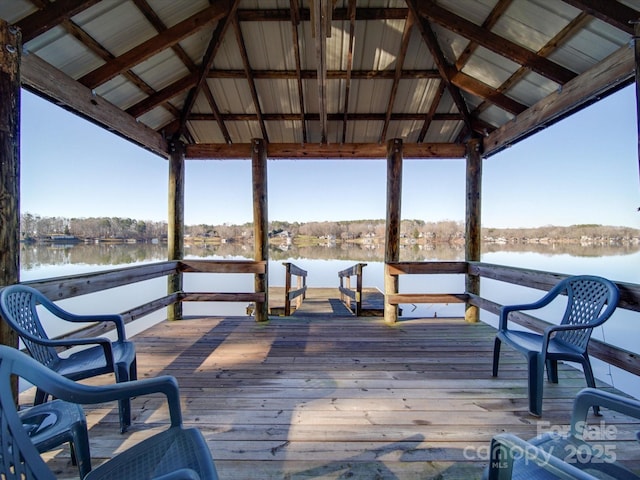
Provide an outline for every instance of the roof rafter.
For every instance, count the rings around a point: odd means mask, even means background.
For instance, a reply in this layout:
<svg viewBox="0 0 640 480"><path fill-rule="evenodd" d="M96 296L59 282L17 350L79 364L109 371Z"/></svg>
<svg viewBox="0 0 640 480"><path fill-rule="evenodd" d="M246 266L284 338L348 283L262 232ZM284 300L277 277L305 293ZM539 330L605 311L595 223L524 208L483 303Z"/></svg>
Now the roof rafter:
<svg viewBox="0 0 640 480"><path fill-rule="evenodd" d="M635 34L634 33L633 25L629 22L638 20L638 12L631 8L617 1L605 0L562 0L566 3L587 13L592 16L601 20L631 35Z"/></svg>
<svg viewBox="0 0 640 480"><path fill-rule="evenodd" d="M425 119L418 138L418 143L422 143L427 133L429 128L433 121L436 115L437 108L440 103L446 87L444 82L440 82L431 105L428 113Z"/></svg>
<svg viewBox="0 0 640 480"><path fill-rule="evenodd" d="M238 20L236 15L234 13L232 22L236 38L240 52L245 72L245 77L248 83L248 84L256 113L264 141L268 141L268 135L262 115L262 110L250 64L246 47Z"/></svg>
<svg viewBox="0 0 640 480"><path fill-rule="evenodd" d="M307 143L307 132L305 116L304 92L303 88L301 72L301 61L299 43L298 27L300 23L300 17L298 0L290 0L291 19L292 29L292 34L294 53L296 68L296 75L299 103L301 128L302 134L302 139L303 143Z"/></svg>
<svg viewBox="0 0 640 480"><path fill-rule="evenodd" d="M230 0L221 0L213 5L195 14L145 42L134 47L122 55L83 76L79 81L84 85L90 88L95 88L165 49L192 35L198 31L225 16L235 3Z"/></svg>
<svg viewBox="0 0 640 480"><path fill-rule="evenodd" d="M36 37L67 20L86 9L96 4L100 0L59 0L55 2L39 2L41 7L39 11L34 13L19 21L15 24L21 29L23 43L26 43Z"/></svg>
<svg viewBox="0 0 640 480"><path fill-rule="evenodd" d="M342 133L342 143L346 142L348 116L351 84L352 77L353 57L353 50L355 38L356 5L356 0L349 0L348 8L349 18L349 40L347 56L346 76L345 83L345 97L343 110Z"/></svg>
<svg viewBox="0 0 640 480"><path fill-rule="evenodd" d="M210 71L216 54L220 46L225 33L230 23L232 23L240 0L234 0L230 6L228 13L224 18L220 19L211 37L209 44L203 57L197 77L196 83L190 91L184 104L182 110L179 127L177 134L178 136L185 133L187 124L187 118L191 111L200 92L205 86L208 72Z"/></svg>
<svg viewBox="0 0 640 480"><path fill-rule="evenodd" d="M396 58L395 73L386 113L385 120L379 140L379 142L383 142L386 138L390 120L393 109L404 62L408 48L412 30L414 23L414 16L409 14L405 23L404 29L402 36L400 51Z"/></svg>
<svg viewBox="0 0 640 480"><path fill-rule="evenodd" d="M490 31L511 4L512 4L513 0L499 0L483 23L482 24L482 28ZM471 42L464 50L458 58L455 65L458 71L461 71L466 64L468 60L480 45L475 42Z"/></svg>
<svg viewBox="0 0 640 480"><path fill-rule="evenodd" d="M562 89L554 92L537 103L518 116L512 121L505 124L488 135L484 140L484 151L486 155L491 155L512 144L561 119L596 100L605 92L611 92L610 85L615 85L619 88L633 81L635 72L635 60L632 48L625 46L606 58L601 62L566 84Z"/></svg>
<svg viewBox="0 0 640 480"><path fill-rule="evenodd" d="M407 5L416 19L416 23L428 48L431 53L443 81L456 106L463 117L465 126L471 132L472 128L471 120L466 103L463 98L458 88L452 84L451 79L453 67L448 64L438 44L437 39L431 27L425 18L418 16L417 11L416 0L407 0Z"/></svg>
<svg viewBox="0 0 640 480"><path fill-rule="evenodd" d="M582 12L576 17L559 32L537 52L540 55L547 56L554 51L562 44L564 40L570 37L590 20L590 16L584 12ZM524 67L520 67L506 80L495 90L499 93L505 92L520 80L527 74L528 69ZM491 99L487 99L475 108L474 114L479 114L488 108L492 105Z"/></svg>
<svg viewBox="0 0 640 480"><path fill-rule="evenodd" d="M448 11L430 0L421 0L416 7L418 14L429 20L433 21L450 30L465 37L473 42L478 44L515 62L529 68L537 73L562 85L575 77L576 73L556 63L506 39L484 29L480 26L473 23Z"/></svg>

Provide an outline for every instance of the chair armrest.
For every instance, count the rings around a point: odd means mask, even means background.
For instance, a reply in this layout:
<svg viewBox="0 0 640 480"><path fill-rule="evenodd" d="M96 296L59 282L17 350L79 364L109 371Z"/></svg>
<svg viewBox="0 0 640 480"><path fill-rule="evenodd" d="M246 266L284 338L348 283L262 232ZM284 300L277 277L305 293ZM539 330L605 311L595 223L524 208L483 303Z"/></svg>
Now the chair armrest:
<svg viewBox="0 0 640 480"><path fill-rule="evenodd" d="M64 339L46 339L33 336L27 332L21 330L20 335L25 337L35 343L42 345L53 347L72 347L84 345L98 345L102 346L107 364L112 365L114 360L111 340L101 337L76 338Z"/></svg>
<svg viewBox="0 0 640 480"><path fill-rule="evenodd" d="M49 301L45 302L41 300L41 305L55 315L69 322L82 323L96 323L109 322L114 323L119 340L126 340L126 334L124 326L124 320L122 315L116 314L84 315L71 313L63 309L53 302Z"/></svg>
<svg viewBox="0 0 640 480"><path fill-rule="evenodd" d="M133 397L155 393L163 393L167 398L172 426L177 427L182 425L182 416L178 384L174 377L166 375L158 377L119 383L103 386L93 386L75 382L51 370L17 349L0 345L0 355L2 359L0 368L11 368L11 372L45 391L54 397L73 403L84 404L95 404L125 399ZM11 366L5 367L5 362Z"/></svg>
<svg viewBox="0 0 640 480"><path fill-rule="evenodd" d="M536 446L511 434L500 434L492 437L490 454L491 455L488 473L488 480L505 480L511 478L514 459L524 463L532 472L531 477L535 479L534 469L542 469L551 473L559 478L570 480L596 480L596 478Z"/></svg>
<svg viewBox="0 0 640 480"><path fill-rule="evenodd" d="M582 440L589 409L593 406L600 406L635 418L640 420L640 401L597 389L591 388L585 388L579 392L575 399L571 421L571 434L577 438Z"/></svg>

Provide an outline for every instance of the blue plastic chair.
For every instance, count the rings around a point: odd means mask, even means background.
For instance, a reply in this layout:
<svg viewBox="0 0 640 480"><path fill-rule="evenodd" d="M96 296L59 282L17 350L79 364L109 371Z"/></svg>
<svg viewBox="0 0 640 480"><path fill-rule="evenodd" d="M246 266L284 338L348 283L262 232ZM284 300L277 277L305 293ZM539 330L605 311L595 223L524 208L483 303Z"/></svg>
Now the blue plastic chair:
<svg viewBox="0 0 640 480"><path fill-rule="evenodd" d="M554 432L547 432L527 442L512 434L500 434L493 437L490 449L491 460L483 478L490 480L509 480L513 479L532 480L561 478L583 480L609 479L622 480L639 480L640 476L631 471L616 461L616 445L611 442L616 439L602 440L601 436L592 442L586 441L584 433L589 431L587 417L589 409L596 406L606 408L640 420L640 401L587 387L577 395L574 405L569 432L565 435Z"/></svg>
<svg viewBox="0 0 640 480"><path fill-rule="evenodd" d="M510 305L501 307L498 331L494 342L493 363L493 376L497 377L501 343L505 342L527 358L528 366L528 382L529 412L537 417L542 414L543 385L544 370L546 365L549 382L558 383L557 362L561 360L581 363L588 386L595 388L595 381L587 349L593 328L603 324L616 310L620 292L614 283L602 277L583 275L569 277L560 282L538 301L530 304ZM508 328L508 316L512 312L540 309L549 304L561 294L567 294L567 304L560 324L547 327L542 334ZM593 412L598 413L596 406Z"/></svg>
<svg viewBox="0 0 640 480"><path fill-rule="evenodd" d="M30 355L42 364L72 380L80 380L114 372L116 382L124 382L137 379L135 344L127 340L122 315L76 315L63 310L37 290L29 286L17 284L3 288L0 294L0 313L6 322L18 333ZM61 320L77 323L93 323L106 322L113 323L117 333L117 341L112 341L106 338L72 338L61 340L50 339L40 320L36 307L39 304ZM119 405L120 428L123 433L131 423L131 414L130 399L122 399ZM57 347L90 346L65 357L58 355ZM38 388L34 404L43 403L51 392Z"/></svg>
<svg viewBox="0 0 640 480"><path fill-rule="evenodd" d="M69 443L72 461L78 467L80 478L84 478L91 470L90 446L85 415L82 406L57 399L52 401L25 409L18 412L22 425L37 450L41 453L54 449L64 444Z"/></svg>
<svg viewBox="0 0 640 480"><path fill-rule="evenodd" d="M217 472L206 442L199 430L183 427L178 385L174 377L166 376L120 383L106 386L93 386L77 383L52 371L27 355L11 347L0 346L0 459L3 474L8 478L25 478L41 480L52 480L56 478L44 461L29 436L17 411L10 385L11 374L17 375L61 400L82 404L96 404L155 393L163 393L167 398L171 424L169 428L144 440L93 469L85 476L83 480L142 480L150 479L165 480L184 479L217 480Z"/></svg>

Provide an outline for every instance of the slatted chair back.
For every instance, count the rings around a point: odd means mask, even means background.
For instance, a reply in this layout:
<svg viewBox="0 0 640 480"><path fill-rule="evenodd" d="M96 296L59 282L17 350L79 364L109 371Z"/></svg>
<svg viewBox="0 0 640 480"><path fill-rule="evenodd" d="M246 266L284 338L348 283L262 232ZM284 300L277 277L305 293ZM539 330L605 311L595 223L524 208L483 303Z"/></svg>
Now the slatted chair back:
<svg viewBox="0 0 640 480"><path fill-rule="evenodd" d="M15 372L13 358L1 358L0 363L0 459L2 470L0 477L8 479L56 480L54 476L46 465L27 433L18 414L10 385L11 374Z"/></svg>
<svg viewBox="0 0 640 480"><path fill-rule="evenodd" d="M4 319L19 335L30 355L44 365L53 369L60 359L55 348L30 340L32 338L50 340L40 320L36 306L39 302L43 304L51 303L45 296L34 290L12 289L6 289L0 299L0 310Z"/></svg>
<svg viewBox="0 0 640 480"><path fill-rule="evenodd" d="M561 324L568 325L583 326L583 329L569 330L556 332L555 341L571 345L581 352L586 351L593 329L603 323L611 316L617 305L618 293L616 287L609 282L599 278L587 276L578 276L565 279L565 288L567 296L567 306Z"/></svg>

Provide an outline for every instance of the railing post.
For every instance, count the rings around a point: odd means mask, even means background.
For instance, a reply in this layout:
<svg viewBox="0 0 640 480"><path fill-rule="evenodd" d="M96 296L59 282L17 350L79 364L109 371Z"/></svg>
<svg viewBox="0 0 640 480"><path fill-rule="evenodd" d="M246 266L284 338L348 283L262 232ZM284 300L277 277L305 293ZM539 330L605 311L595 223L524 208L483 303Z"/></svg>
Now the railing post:
<svg viewBox="0 0 640 480"><path fill-rule="evenodd" d="M466 181L466 223L465 246L465 258L466 262L475 261L480 261L481 251L481 200L482 166L481 149L482 143L480 139L472 139L467 144ZM480 277L467 273L465 284L466 292L476 295L480 295ZM465 307L465 321L470 322L477 322L479 318L479 308L468 303Z"/></svg>
<svg viewBox="0 0 640 480"><path fill-rule="evenodd" d="M291 263L286 262L282 264L285 266L285 284L284 295L285 299L284 310L284 316L291 316L291 302L289 296L291 289Z"/></svg>
<svg viewBox="0 0 640 480"><path fill-rule="evenodd" d="M400 227L401 215L401 205L403 145L401 139L392 139L387 144L387 208L386 227L387 231L385 247L385 263L399 262ZM387 295L398 294L398 276L390 275L385 267L384 287L385 291L384 318L386 323L395 323L398 318L398 305L392 305L387 300Z"/></svg>
<svg viewBox="0 0 640 480"><path fill-rule="evenodd" d="M265 261L267 265L264 274L255 274L255 292L264 292L265 296L265 302L256 302L255 317L256 321L267 321L268 319L268 239L268 208L267 185L267 155L265 143L263 139L253 139L251 154L252 163L253 205L255 260L260 261Z"/></svg>
<svg viewBox="0 0 640 480"><path fill-rule="evenodd" d="M169 171L169 189L168 193L169 199L168 226L168 260L182 260L184 256L184 174L185 150L183 142L178 141L170 143ZM168 276L168 295L181 292L183 288L183 279L181 271ZM182 302L176 302L167 307L167 320L178 320L182 318Z"/></svg>
<svg viewBox="0 0 640 480"><path fill-rule="evenodd" d="M356 304L355 315L360 317L362 310L362 301L363 279L363 268L367 264L358 263L356 267L356 279L357 283L356 298Z"/></svg>

